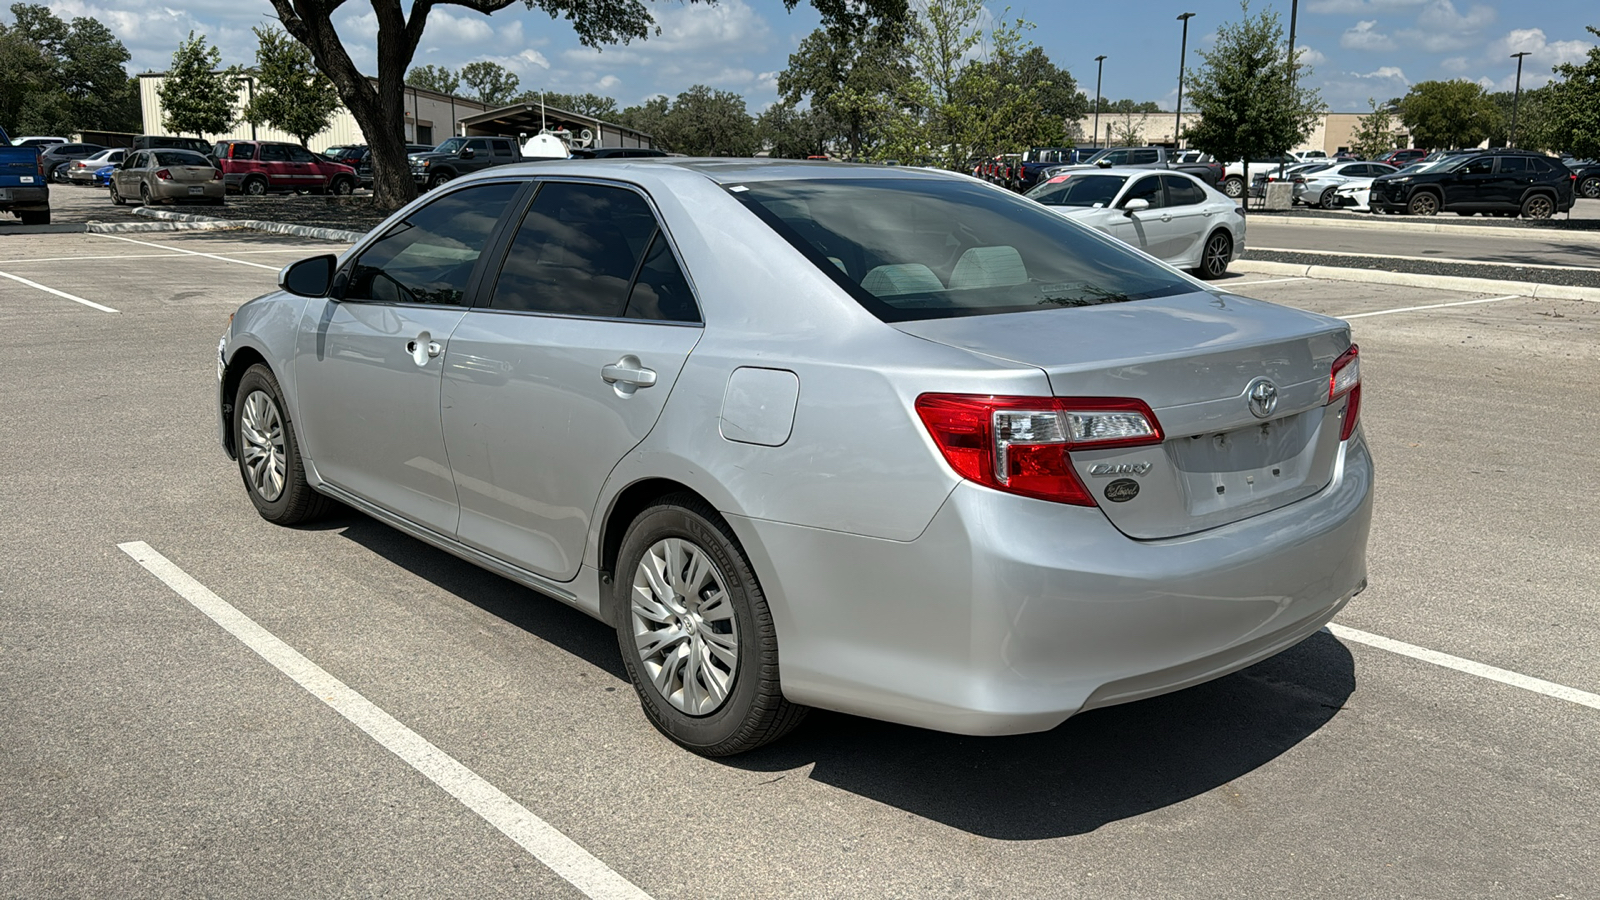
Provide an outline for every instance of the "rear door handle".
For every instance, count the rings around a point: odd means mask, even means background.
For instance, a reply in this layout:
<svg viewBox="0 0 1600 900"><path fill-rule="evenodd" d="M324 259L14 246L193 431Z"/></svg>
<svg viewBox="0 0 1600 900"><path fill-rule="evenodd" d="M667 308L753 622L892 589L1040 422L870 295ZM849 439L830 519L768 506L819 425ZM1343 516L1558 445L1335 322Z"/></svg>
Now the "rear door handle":
<svg viewBox="0 0 1600 900"><path fill-rule="evenodd" d="M657 373L643 365L639 358L630 354L623 357L615 363L603 366L601 370L602 379L607 383L615 386L617 391L624 395L632 394L636 389L654 386L657 382Z"/></svg>

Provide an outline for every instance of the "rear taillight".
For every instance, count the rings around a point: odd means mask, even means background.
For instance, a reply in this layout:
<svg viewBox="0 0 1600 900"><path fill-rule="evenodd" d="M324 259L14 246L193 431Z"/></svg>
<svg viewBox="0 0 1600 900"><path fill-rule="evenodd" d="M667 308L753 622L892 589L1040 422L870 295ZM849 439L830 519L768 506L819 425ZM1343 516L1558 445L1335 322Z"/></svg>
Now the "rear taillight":
<svg viewBox="0 0 1600 900"><path fill-rule="evenodd" d="M1340 440L1346 440L1350 437L1359 418L1361 387L1359 356L1359 347L1353 343L1334 363L1330 374L1327 404L1331 404L1348 395L1348 401L1341 427Z"/></svg>
<svg viewBox="0 0 1600 900"><path fill-rule="evenodd" d="M155 176L161 180L170 180L172 176L170 170L164 169L156 171Z"/></svg>
<svg viewBox="0 0 1600 900"><path fill-rule="evenodd" d="M1095 506L1094 500L1072 468L1069 451L1076 449L1110 449L1162 443L1161 427L1147 404L1136 399L1027 397L952 394L924 394L916 402L916 410L948 463L964 478L998 490L1044 500L1082 506Z"/></svg>
<svg viewBox="0 0 1600 900"><path fill-rule="evenodd" d="M223 180L224 176L223 172L219 169L214 169L213 177L213 181L218 181Z"/></svg>

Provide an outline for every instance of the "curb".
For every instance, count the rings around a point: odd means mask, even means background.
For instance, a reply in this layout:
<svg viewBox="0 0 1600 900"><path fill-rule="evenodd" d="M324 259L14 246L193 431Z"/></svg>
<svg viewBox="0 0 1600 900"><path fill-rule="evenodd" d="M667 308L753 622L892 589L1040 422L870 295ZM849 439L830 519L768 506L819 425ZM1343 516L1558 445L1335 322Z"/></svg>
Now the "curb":
<svg viewBox="0 0 1600 900"><path fill-rule="evenodd" d="M220 220L215 222L170 222L88 223L83 230L88 233L98 234L150 233L159 232L236 230L240 227L235 223Z"/></svg>
<svg viewBox="0 0 1600 900"><path fill-rule="evenodd" d="M1331 228L1408 233L1425 233L1475 235L1486 237L1504 237L1526 239L1553 239L1600 245L1600 232L1537 228L1511 228L1495 226L1472 226L1420 221L1392 222L1380 219L1342 221L1318 217L1288 216L1281 218L1256 219L1262 225L1284 225L1292 227Z"/></svg>
<svg viewBox="0 0 1600 900"><path fill-rule="evenodd" d="M334 229L289 224L260 220L231 220L191 214L185 214L141 207L133 211L135 215L164 220L168 223L185 224L200 227L196 230L246 229L323 240L352 243L362 238L366 234Z"/></svg>
<svg viewBox="0 0 1600 900"><path fill-rule="evenodd" d="M1230 266L1230 270L1243 273L1299 277L1328 280L1416 287L1467 292L1511 294L1538 299L1555 299L1600 302L1600 288L1547 284L1531 282L1391 272L1379 270L1245 260L1235 260Z"/></svg>

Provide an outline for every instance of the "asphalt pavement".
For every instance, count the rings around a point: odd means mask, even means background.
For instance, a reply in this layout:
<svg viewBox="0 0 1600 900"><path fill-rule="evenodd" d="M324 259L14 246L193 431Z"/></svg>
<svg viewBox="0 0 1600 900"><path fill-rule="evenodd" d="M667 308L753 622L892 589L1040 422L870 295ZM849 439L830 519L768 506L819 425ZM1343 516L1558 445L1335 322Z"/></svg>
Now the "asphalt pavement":
<svg viewBox="0 0 1600 900"><path fill-rule="evenodd" d="M1247 247L1252 251L1275 250L1329 255L1342 254L1474 264L1489 264L1507 266L1555 266L1600 269L1600 240L1576 240L1567 235L1538 232L1507 234L1502 228L1483 236L1456 233L1442 234L1403 230L1411 220L1406 217L1387 217L1370 223L1384 228L1322 227L1305 224L1282 224L1265 215L1250 216L1247 226ZM1580 201L1600 208L1600 201ZM1440 217L1439 222L1449 224L1452 217Z"/></svg>
<svg viewBox="0 0 1600 900"><path fill-rule="evenodd" d="M231 310L271 286L278 266L331 246L245 233L0 236L0 498L0 897L583 896L535 854L390 750L322 693L309 692L118 548L142 541L233 608L464 769L649 897L1576 898L1600 896L1600 709L1484 676L1500 669L1578 691L1600 693L1600 608L1594 547L1600 546L1600 304L1262 276L1231 277L1229 290L1349 318L1363 353L1363 423L1379 469L1369 586L1324 633L1248 670L1166 697L1087 713L1046 734L980 740L821 713L777 746L716 762L680 751L648 726L624 677L613 634L600 623L351 512L307 529L277 529L258 518L216 440L214 349ZM1465 670L1374 646L1374 636L1457 657Z"/></svg>

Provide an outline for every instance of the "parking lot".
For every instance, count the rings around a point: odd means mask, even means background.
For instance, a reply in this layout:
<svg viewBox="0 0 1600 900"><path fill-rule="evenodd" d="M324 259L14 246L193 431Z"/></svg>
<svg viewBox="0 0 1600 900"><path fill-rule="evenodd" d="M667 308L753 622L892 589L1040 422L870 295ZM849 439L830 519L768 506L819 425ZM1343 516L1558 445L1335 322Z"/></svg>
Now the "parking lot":
<svg viewBox="0 0 1600 900"><path fill-rule="evenodd" d="M1044 735L965 738L820 712L780 744L729 760L699 759L664 740L642 716L607 626L352 512L297 531L262 522L216 441L215 344L237 304L272 288L280 265L340 246L238 231L197 234L43 234L0 237L0 423L0 548L0 896L937 897L1235 898L1374 897L1582 898L1600 896L1600 591L1600 404L1600 303L1246 275L1222 282L1232 291L1349 319L1362 352L1364 426L1379 470L1368 587L1325 632L1254 668L1176 694L1087 713Z"/></svg>

